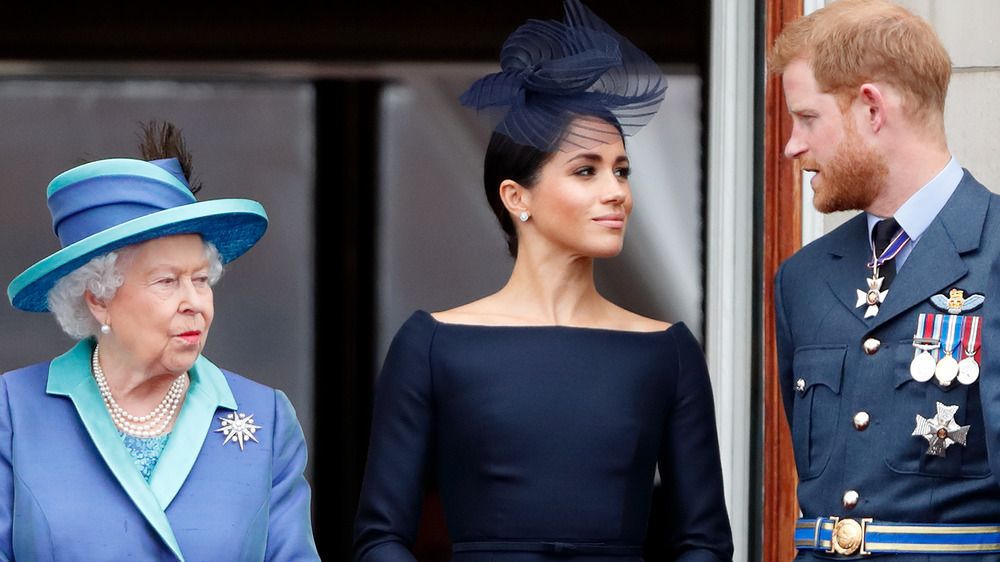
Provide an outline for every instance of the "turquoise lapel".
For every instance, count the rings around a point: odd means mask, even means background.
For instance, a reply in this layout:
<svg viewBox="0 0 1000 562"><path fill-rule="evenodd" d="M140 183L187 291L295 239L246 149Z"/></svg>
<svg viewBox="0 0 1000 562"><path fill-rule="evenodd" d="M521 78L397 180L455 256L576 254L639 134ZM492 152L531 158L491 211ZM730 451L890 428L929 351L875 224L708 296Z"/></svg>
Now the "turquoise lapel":
<svg viewBox="0 0 1000 562"><path fill-rule="evenodd" d="M179 491L198 456L217 407L236 408L236 402L221 371L201 356L190 371L191 385L169 441L148 484L141 476L108 414L98 388L90 372L92 345L91 340L83 340L66 353L50 362L47 393L66 396L71 399L94 444L109 468L133 502L166 544L180 560L184 559L165 512L166 508Z"/></svg>
<svg viewBox="0 0 1000 562"><path fill-rule="evenodd" d="M238 407L235 399L220 369L203 357L199 357L189 373L191 384L169 440L152 474L149 485L162 506L168 506L182 486L198 457L213 421L217 408L222 407L234 410Z"/></svg>

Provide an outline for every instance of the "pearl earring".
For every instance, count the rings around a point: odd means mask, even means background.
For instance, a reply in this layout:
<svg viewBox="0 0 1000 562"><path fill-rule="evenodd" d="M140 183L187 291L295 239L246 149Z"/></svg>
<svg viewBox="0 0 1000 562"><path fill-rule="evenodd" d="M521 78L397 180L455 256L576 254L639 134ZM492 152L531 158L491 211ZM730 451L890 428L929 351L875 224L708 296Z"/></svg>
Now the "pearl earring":
<svg viewBox="0 0 1000 562"><path fill-rule="evenodd" d="M102 324L100 328L101 333L105 335L109 334L111 331L111 327L107 324Z"/></svg>
<svg viewBox="0 0 1000 562"><path fill-rule="evenodd" d="M522 211L519 216L519 220L522 222L526 222L531 217L530 213L526 211Z"/></svg>

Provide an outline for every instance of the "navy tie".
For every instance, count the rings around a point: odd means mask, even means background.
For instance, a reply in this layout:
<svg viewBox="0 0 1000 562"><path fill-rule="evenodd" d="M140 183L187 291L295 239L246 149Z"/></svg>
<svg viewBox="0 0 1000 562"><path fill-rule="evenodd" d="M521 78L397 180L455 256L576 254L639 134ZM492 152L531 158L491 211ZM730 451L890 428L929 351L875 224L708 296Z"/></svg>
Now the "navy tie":
<svg viewBox="0 0 1000 562"><path fill-rule="evenodd" d="M873 229L872 238L874 243L876 256L881 256L893 239L902 230L895 219L890 217L876 223ZM879 268L879 275L884 278L881 288L883 291L888 288L895 276L896 270L894 259L888 259Z"/></svg>

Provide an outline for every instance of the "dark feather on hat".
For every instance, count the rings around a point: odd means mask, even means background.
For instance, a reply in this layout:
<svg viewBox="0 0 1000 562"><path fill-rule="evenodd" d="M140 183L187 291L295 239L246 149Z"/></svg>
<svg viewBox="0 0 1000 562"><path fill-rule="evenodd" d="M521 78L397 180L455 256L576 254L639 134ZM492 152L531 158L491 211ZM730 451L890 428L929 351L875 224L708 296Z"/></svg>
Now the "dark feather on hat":
<svg viewBox="0 0 1000 562"><path fill-rule="evenodd" d="M172 158L176 158L179 162L192 194L197 194L202 187L201 181L193 181L191 177L192 163L192 155L187 149L180 129L168 122L149 121L148 123L141 123L140 143L139 147L142 159L148 161Z"/></svg>

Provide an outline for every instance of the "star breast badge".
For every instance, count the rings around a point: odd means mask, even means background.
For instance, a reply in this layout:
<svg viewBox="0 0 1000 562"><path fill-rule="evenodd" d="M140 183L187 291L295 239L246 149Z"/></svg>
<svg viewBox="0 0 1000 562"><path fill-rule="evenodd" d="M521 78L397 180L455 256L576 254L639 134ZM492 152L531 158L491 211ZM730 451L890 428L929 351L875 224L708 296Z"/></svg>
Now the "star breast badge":
<svg viewBox="0 0 1000 562"><path fill-rule="evenodd" d="M238 413L234 411L230 413L225 417L218 418L221 422L221 427L213 431L220 432L225 436L224 445L231 441L238 444L241 450L244 450L244 444L250 440L259 443L253 434L262 427L254 424L253 414Z"/></svg>
<svg viewBox="0 0 1000 562"><path fill-rule="evenodd" d="M954 417L959 408L959 405L945 405L940 402L936 402L936 415L929 419L916 414L916 426L911 436L921 436L928 441L929 447L925 454L941 457L946 457L946 451L949 446L956 443L964 447L967 440L967 436L970 426L959 426Z"/></svg>

